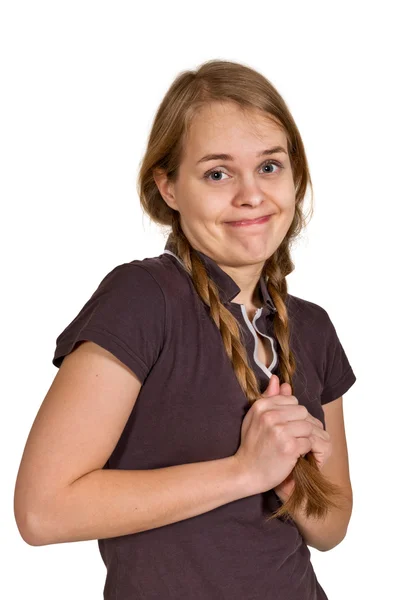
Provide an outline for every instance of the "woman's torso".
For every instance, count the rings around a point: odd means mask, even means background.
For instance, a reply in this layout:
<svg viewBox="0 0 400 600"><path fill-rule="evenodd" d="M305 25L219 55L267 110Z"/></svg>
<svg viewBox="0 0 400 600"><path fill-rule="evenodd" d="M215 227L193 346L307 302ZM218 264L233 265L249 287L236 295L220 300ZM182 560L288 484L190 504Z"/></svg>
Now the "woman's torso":
<svg viewBox="0 0 400 600"><path fill-rule="evenodd" d="M116 599L141 598L145 599L189 597L195 600L270 600L291 600L295 597L301 600L323 598L310 561L310 552L294 522L275 519L267 524L265 518L280 506L280 501L272 489L219 507L204 514L159 528L108 540L99 540L99 546L108 569L106 590L122 589ZM240 387L225 351L220 333L191 284L183 278L180 286L176 286L174 269L181 269L175 260L164 256L161 260L170 272L162 283L167 303L167 334L165 346L145 383L119 442L108 462L108 468L141 469L161 468L171 465L212 460L232 455L239 447L242 420L250 406ZM243 305L231 302L226 305L239 322L251 366L256 374L261 392L266 390L271 372L278 373L276 339L274 354L270 341L273 337L272 312L265 306L245 318ZM164 275L161 267L152 271L155 277ZM114 596L107 593L106 600Z"/></svg>

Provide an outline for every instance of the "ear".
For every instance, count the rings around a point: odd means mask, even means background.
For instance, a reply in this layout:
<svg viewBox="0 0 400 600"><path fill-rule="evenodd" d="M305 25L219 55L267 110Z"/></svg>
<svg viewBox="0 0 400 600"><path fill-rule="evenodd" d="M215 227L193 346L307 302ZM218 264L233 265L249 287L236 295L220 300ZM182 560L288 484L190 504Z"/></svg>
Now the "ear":
<svg viewBox="0 0 400 600"><path fill-rule="evenodd" d="M179 210L175 199L174 188L174 184L168 178L165 171L161 169L153 169L153 177L155 182L162 197L168 206L175 210Z"/></svg>

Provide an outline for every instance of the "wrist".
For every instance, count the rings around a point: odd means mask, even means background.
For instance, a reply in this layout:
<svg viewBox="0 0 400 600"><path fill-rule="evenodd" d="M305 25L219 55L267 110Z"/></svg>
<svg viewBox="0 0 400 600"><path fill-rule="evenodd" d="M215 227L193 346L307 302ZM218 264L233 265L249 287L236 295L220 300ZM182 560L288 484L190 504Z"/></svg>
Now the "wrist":
<svg viewBox="0 0 400 600"><path fill-rule="evenodd" d="M259 492L254 487L254 482L252 481L248 471L243 464L237 454L230 456L226 459L228 461L231 471L233 477L239 493L242 498L253 495Z"/></svg>

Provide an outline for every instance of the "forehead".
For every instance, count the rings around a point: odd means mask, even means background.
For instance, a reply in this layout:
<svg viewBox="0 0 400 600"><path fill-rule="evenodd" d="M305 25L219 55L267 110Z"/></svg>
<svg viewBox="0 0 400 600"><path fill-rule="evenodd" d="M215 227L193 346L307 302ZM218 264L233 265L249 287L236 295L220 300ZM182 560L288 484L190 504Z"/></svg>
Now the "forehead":
<svg viewBox="0 0 400 600"><path fill-rule="evenodd" d="M250 109L242 110L233 103L226 102L222 103L213 102L206 105L196 112L192 120L187 134L185 146L186 155L202 153L223 152L239 155L239 152L253 152L257 154L257 150L262 150L272 145L281 145L287 149L286 135L283 129L266 114L256 109Z"/></svg>

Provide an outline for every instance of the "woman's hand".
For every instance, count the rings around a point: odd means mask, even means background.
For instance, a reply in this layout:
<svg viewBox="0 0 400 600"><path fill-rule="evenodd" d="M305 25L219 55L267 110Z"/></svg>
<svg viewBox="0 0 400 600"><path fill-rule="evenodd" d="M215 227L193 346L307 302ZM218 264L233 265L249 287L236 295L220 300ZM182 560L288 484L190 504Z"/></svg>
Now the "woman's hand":
<svg viewBox="0 0 400 600"><path fill-rule="evenodd" d="M242 473L247 485L248 496L273 489L291 474L297 463L299 457L311 451L312 442L309 436L314 426L305 420L309 414L306 408L300 405L297 398L292 395L283 395L279 393L280 387L279 377L272 375L267 388L264 392L252 405L242 420L240 445L234 456L239 469Z"/></svg>
<svg viewBox="0 0 400 600"><path fill-rule="evenodd" d="M321 469L332 453L332 443L330 439L330 435L324 430L323 423L310 414L305 418L313 424L313 431L309 438L312 444L311 450L313 453L317 463L318 468ZM278 485L273 488L276 493L283 502L286 501L293 491L295 484L292 472L289 476ZM287 382L280 385L279 395L291 395L292 393L291 386Z"/></svg>

